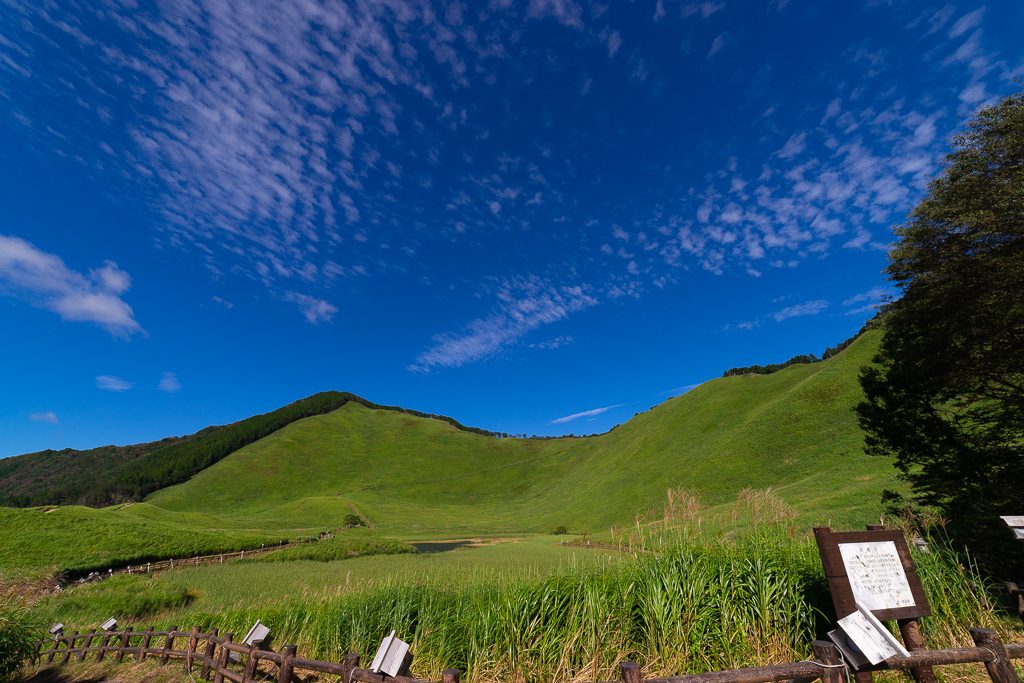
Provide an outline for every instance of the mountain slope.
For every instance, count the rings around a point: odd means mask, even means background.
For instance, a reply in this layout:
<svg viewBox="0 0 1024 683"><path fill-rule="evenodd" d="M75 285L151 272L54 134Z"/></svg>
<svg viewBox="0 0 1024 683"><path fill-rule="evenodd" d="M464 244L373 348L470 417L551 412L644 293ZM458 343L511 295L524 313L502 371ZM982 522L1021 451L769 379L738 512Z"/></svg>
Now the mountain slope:
<svg viewBox="0 0 1024 683"><path fill-rule="evenodd" d="M503 439L462 431L447 423L350 403L333 412L300 420L231 454L186 482L154 493L140 510L152 507L178 512L199 512L216 517L226 526L248 527L258 518L265 529L333 525L354 509L382 528L398 531L537 531L564 524L574 529L631 523L638 512L657 511L670 488L687 488L711 504L727 504L745 487L773 488L807 520L827 521L831 518L866 521L877 514L879 490L894 485L891 465L864 455L853 407L861 396L856 374L877 348L880 331L868 331L840 354L822 363L795 365L768 376L750 375L717 379L658 406L606 434L589 438L537 440Z"/></svg>
<svg viewBox="0 0 1024 683"><path fill-rule="evenodd" d="M24 507L51 504L78 504L99 506L140 499L155 490L181 482L236 450L260 439L298 419L335 410L351 400L363 400L351 394L336 392L323 392L298 401L266 414L258 415L224 426L211 426L185 437L172 437L159 441L122 447L106 446L88 450L43 451L0 460L0 505Z"/></svg>

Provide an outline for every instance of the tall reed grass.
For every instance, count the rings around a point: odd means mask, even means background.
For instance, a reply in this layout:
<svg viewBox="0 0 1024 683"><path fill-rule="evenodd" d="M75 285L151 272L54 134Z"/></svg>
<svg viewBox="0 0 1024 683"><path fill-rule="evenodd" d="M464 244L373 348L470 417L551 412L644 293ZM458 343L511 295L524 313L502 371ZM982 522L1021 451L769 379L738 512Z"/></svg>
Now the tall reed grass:
<svg viewBox="0 0 1024 683"><path fill-rule="evenodd" d="M413 646L415 673L436 678L444 667L461 667L473 681L571 681L616 679L618 662L627 658L641 663L647 676L680 674L798 660L810 655L810 643L833 627L832 605L815 544L805 534L795 535L789 510L765 492L749 492L723 514L726 524L700 516L697 504L678 491L670 498L671 511L616 534L636 551L630 558L601 567L573 565L547 575L379 581L367 586L348 588L340 562L338 587L314 589L267 604L254 597L217 614L178 610L174 619L242 634L257 618L272 626L275 643L297 642L305 656L338 661L349 650L372 656L382 636L394 629ZM942 542L933 542L930 552L914 554L934 614L922 623L930 647L968 645L967 626L995 627L1007 641L1022 639L1020 624L1001 612L990 586L970 560ZM92 598L110 607L121 592L112 581L108 591L98 591ZM147 596L176 603L180 594ZM295 563L294 572L310 563Z"/></svg>

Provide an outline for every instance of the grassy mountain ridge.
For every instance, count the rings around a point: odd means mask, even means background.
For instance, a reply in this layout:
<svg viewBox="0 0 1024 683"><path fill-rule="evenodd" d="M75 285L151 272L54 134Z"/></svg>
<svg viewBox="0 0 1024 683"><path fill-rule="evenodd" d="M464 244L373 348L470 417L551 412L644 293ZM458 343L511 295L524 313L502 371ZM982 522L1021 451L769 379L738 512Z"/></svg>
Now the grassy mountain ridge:
<svg viewBox="0 0 1024 683"><path fill-rule="evenodd" d="M770 375L720 378L665 402L609 432L585 439L497 439L456 429L449 424L350 403L332 412L304 419L238 451L184 483L153 493L146 503L171 511L200 511L217 517L229 525L263 517L274 527L299 526L318 520L332 520L357 508L379 527L401 531L543 531L562 524L578 529L632 523L637 512L656 512L670 489L686 488L712 504L725 504L744 488L775 488L802 516L825 520L831 514L869 518L877 513L879 489L894 485L890 464L864 455L853 407L860 399L857 370L871 359L880 333L870 330L837 356L819 363L795 365Z"/></svg>
<svg viewBox="0 0 1024 683"><path fill-rule="evenodd" d="M301 399L279 409L221 426L211 426L185 437L169 437L159 441L123 446L108 445L86 450L47 450L0 459L0 505L16 507L63 504L75 504L95 507L140 500L153 491L181 482L243 446L258 440L298 419L331 411L351 402L374 409L391 411L443 421L460 430L488 436L508 436L462 424L453 418L400 407L377 404L349 392L326 391Z"/></svg>
<svg viewBox="0 0 1024 683"><path fill-rule="evenodd" d="M265 436L297 419L334 410L351 400L364 400L353 395L339 392L324 392L300 400L276 410L222 426L210 426L186 437L172 437L159 441L121 447L107 446L81 451L71 449L43 451L0 460L0 504L20 507L55 504L81 504L95 507L140 499L153 491L182 481L234 451Z"/></svg>
<svg viewBox="0 0 1024 683"><path fill-rule="evenodd" d="M876 352L881 332L869 329L838 355L819 363L794 365L771 374L719 378L661 404L606 433L586 438L517 439L467 429L453 421L348 399L340 408L298 419L234 451L180 483L152 492L144 502L95 510L80 507L0 509L0 570L34 571L40 567L86 568L162 555L178 557L253 543L305 536L341 526L346 515L356 512L382 534L406 538L548 532L561 525L575 533L644 524L679 513L667 508L668 492L683 490L727 516L743 490L772 488L785 507L768 513L789 516L799 528L818 523L858 526L878 519L880 490L900 487L890 462L866 456L853 408L862 398L857 374ZM84 555L75 540L91 535L97 539ZM31 537L34 550L30 557L19 550Z"/></svg>

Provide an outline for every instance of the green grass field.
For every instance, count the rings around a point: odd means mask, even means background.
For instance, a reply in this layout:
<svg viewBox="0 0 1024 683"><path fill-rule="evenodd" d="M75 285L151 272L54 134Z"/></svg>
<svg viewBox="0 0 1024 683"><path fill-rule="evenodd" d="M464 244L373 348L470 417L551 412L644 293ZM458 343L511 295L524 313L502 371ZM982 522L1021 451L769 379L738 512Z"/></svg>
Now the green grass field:
<svg viewBox="0 0 1024 683"><path fill-rule="evenodd" d="M706 506L726 509L743 489L772 489L796 514L795 524L805 529L816 523L857 526L878 518L880 490L898 487L891 464L865 455L853 408L861 396L856 374L877 348L879 331L867 331L840 355L824 362L794 366L770 375L720 378L667 401L603 435L572 439L502 439L461 430L447 422L350 403L333 412L299 420L232 454L182 484L155 492L145 502L96 510L82 507L0 509L0 573L9 577L24 573L82 569L256 546L264 542L306 537L340 526L346 515L357 513L384 535L398 538L543 533L563 525L575 533L608 534L608 530L662 517L670 491L684 490Z"/></svg>
<svg viewBox="0 0 1024 683"><path fill-rule="evenodd" d="M890 463L866 456L853 409L861 396L856 374L877 348L879 332L869 331L828 362L790 367L770 375L721 378L662 404L604 435L574 439L503 439L459 429L449 422L351 403L333 412L299 420L233 453L184 483L155 492L143 502L96 510L73 506L0 511L0 579L29 581L51 572L228 550L337 530L334 538L239 562L185 569L149 576L122 576L40 598L31 609L35 618L88 629L109 616L137 625L214 627L241 633L258 618L271 625L278 643L296 641L307 655L337 660L350 648L369 654L382 635L395 627L413 644L419 674L436 676L443 666L461 666L473 680L604 680L615 677L615 664L625 657L641 660L649 673L678 673L802 658L828 621L828 599L809 529L817 523L853 529L877 520L882 488L899 488ZM963 559L945 552L918 557L937 614L924 625L934 644L964 644L966 625L989 625L1014 638L1013 624L999 616L987 587ZM432 554L410 553L410 543L477 537L481 545ZM563 546L561 541L582 536L634 544L632 553ZM367 521L370 528L338 529L352 513ZM547 535L559 526L569 527L571 537Z"/></svg>

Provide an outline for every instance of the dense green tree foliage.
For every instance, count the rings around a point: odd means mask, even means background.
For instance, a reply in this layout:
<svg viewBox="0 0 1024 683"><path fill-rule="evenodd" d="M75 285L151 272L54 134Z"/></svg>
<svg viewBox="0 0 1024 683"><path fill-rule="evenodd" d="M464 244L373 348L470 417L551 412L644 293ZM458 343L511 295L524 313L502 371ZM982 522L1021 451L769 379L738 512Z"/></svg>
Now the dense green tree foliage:
<svg viewBox="0 0 1024 683"><path fill-rule="evenodd" d="M997 515L1024 514L1024 93L980 111L956 142L945 169L898 232L887 273L902 291L902 297L886 306L883 314L885 333L875 364L861 374L866 400L857 408L870 453L893 457L902 477L911 484L915 501L942 510L952 536L973 548L994 569L1005 569L1018 546Z"/></svg>
<svg viewBox="0 0 1024 683"><path fill-rule="evenodd" d="M832 347L826 348L819 358L816 354L800 354L780 363L775 363L764 365L756 365L730 368L723 373L723 377L738 376L750 374L766 375L774 373L792 365L814 363L831 358L849 346L860 334L863 330L855 335Z"/></svg>

